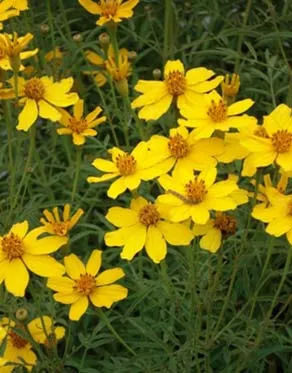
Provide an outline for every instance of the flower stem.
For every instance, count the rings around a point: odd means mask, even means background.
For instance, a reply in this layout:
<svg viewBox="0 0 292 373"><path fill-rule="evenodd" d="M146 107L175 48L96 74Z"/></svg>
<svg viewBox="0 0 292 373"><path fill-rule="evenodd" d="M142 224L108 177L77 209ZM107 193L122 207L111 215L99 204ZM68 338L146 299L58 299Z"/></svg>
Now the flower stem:
<svg viewBox="0 0 292 373"><path fill-rule="evenodd" d="M72 190L71 197L71 202L73 202L76 194L77 187L79 176L81 163L83 146L78 146L76 152L76 164L75 175L74 177Z"/></svg>
<svg viewBox="0 0 292 373"><path fill-rule="evenodd" d="M173 7L172 0L165 0L165 7L164 28L164 37L163 56L164 63L169 57L173 57L173 48L174 44L173 42L174 28L174 24L173 20L174 16L173 11Z"/></svg>

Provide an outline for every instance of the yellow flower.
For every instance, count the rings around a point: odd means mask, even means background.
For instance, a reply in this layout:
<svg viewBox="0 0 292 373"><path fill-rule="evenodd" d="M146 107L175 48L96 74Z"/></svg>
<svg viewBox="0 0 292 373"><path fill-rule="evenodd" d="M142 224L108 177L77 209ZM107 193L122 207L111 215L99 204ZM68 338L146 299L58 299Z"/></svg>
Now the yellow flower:
<svg viewBox="0 0 292 373"><path fill-rule="evenodd" d="M153 155L148 149L148 146L146 142L140 142L130 154L125 152L120 149L115 147L110 150L112 157L112 161L107 160L100 158L95 159L92 165L98 170L106 173L99 177L88 177L87 180L90 183L97 183L113 179L116 179L111 185L106 194L111 198L115 199L116 198L127 189L132 190L138 188L142 180L147 181L155 178L166 172L169 168L168 164L160 165L156 163L160 160L157 155Z"/></svg>
<svg viewBox="0 0 292 373"><path fill-rule="evenodd" d="M277 108L272 111L269 115L264 117L264 124L263 122L262 130L265 135L260 135L250 134L250 136L242 140L241 139L241 144L245 147L252 153L253 153L250 161L252 166L254 166L254 170L259 167L265 167L275 163L282 167L285 172L292 171L292 123L291 108L284 104L280 104ZM250 172L247 176L251 176L254 174ZM243 173L245 177L248 174Z"/></svg>
<svg viewBox="0 0 292 373"><path fill-rule="evenodd" d="M69 315L69 320L79 320L82 315L86 312L90 300L93 305L97 307L105 307L110 308L112 304L127 297L128 291L125 287L112 283L124 277L124 271L120 268L115 268L106 270L97 275L101 266L101 259L102 251L98 250L94 250L91 255L85 267L84 265L76 255L72 254L64 258L66 272L69 277L65 276L61 277L49 278L47 285L52 290L57 291L53 298L58 302L65 304L71 304Z"/></svg>
<svg viewBox="0 0 292 373"><path fill-rule="evenodd" d="M193 230L194 236L203 236L200 240L199 244L201 248L210 252L213 253L217 252L221 246L223 239L227 239L231 235L235 234L237 227L237 223L236 218L232 216L221 212L217 212L214 219L210 219L207 223L203 225L195 224Z"/></svg>
<svg viewBox="0 0 292 373"><path fill-rule="evenodd" d="M236 198L232 198L232 193L239 189L234 179L232 179L216 182L217 171L215 167L202 171L199 175L195 176L189 169L179 173L173 171L173 176L165 175L161 176L158 181L165 190L166 193L158 197L158 202L171 206L169 217L172 222L181 222L191 217L196 224L206 224L210 217L210 211L221 211L234 210L237 206Z"/></svg>
<svg viewBox="0 0 292 373"><path fill-rule="evenodd" d="M129 208L114 207L110 208L106 216L107 220L120 229L105 234L105 242L107 246L124 246L120 257L131 261L135 255L145 247L146 251L148 255L154 263L158 263L166 257L167 251L167 242L173 245L189 245L193 238L193 235L186 225L179 223L175 223L167 221L167 212L164 207L156 203L151 203L141 197L132 200Z"/></svg>
<svg viewBox="0 0 292 373"><path fill-rule="evenodd" d="M45 119L49 119L52 121L57 121L61 119L61 114L57 109L61 107L66 107L75 104L79 99L77 93L69 93L70 90L73 84L73 78L67 78L57 82L53 82L53 78L45 76L40 78L32 78L26 81L21 77L18 78L18 85L19 97L22 97L19 102L25 106L19 115L17 129L27 131L32 126L39 116ZM14 88L14 83L11 79L11 84Z"/></svg>
<svg viewBox="0 0 292 373"><path fill-rule="evenodd" d="M28 323L27 328L30 334L34 341L40 344L44 344L47 348L51 349L56 343L64 337L65 333L65 328L61 326L55 326L53 320L48 316L43 316L33 320Z"/></svg>
<svg viewBox="0 0 292 373"><path fill-rule="evenodd" d="M102 109L98 106L90 113L85 117L83 116L84 110L84 100L80 100L74 105L73 112L73 116L69 113L63 109L59 109L62 115L61 119L58 121L66 128L58 128L56 132L60 135L72 135L73 139L73 143L76 145L83 145L85 142L87 136L97 136L97 131L93 128L102 123L106 121L106 117L104 116L97 118L102 111Z"/></svg>
<svg viewBox="0 0 292 373"><path fill-rule="evenodd" d="M71 218L70 216L70 211L71 207L69 204L65 204L63 212L63 216L61 218L57 207L54 207L52 213L46 209L43 212L44 218L41 218L40 221L43 225L43 229L42 232L44 232L62 237L66 236L67 237L69 236L69 232L77 223L80 218L84 212L80 207Z"/></svg>
<svg viewBox="0 0 292 373"><path fill-rule="evenodd" d="M196 109L198 100L202 98L202 94L216 88L224 78L220 76L210 80L208 80L216 74L211 70L201 67L191 69L185 73L184 66L180 60L169 60L164 67L164 81L151 81L139 80L135 88L139 92L143 94L132 102L132 108L141 108L138 115L140 119L155 120L167 112L172 103L175 102L178 108L182 110L188 107L192 110Z"/></svg>
<svg viewBox="0 0 292 373"><path fill-rule="evenodd" d="M4 281L6 289L15 296L24 296L26 288L29 282L29 274L28 270L40 276L46 277L62 275L64 272L64 267L53 258L48 255L56 251L62 246L67 243L67 237L49 236L51 237L38 238L43 231L38 228L34 229L28 233L29 226L27 221L13 225L9 232L5 235L0 237L0 282Z"/></svg>
<svg viewBox="0 0 292 373"><path fill-rule="evenodd" d="M21 11L29 9L28 6L28 0L14 0L13 3L13 8L17 9Z"/></svg>
<svg viewBox="0 0 292 373"><path fill-rule="evenodd" d="M239 75L234 73L233 75L232 73L231 79L229 74L225 74L225 78L223 82L222 80L221 87L223 99L229 103L233 102L239 90L240 86L240 79Z"/></svg>
<svg viewBox="0 0 292 373"><path fill-rule="evenodd" d="M89 13L100 16L98 21L95 23L100 26L101 26L109 22L117 23L121 22L123 18L131 18L133 15L133 8L138 4L139 0L125 0L127 1L119 0L102 0L98 1L86 0L79 0L80 5L84 7Z"/></svg>
<svg viewBox="0 0 292 373"><path fill-rule="evenodd" d="M19 16L20 12L20 9L17 8L18 3L16 2L22 0L1 0L0 5L0 30L4 29L3 28L2 20L3 21L15 16Z"/></svg>
<svg viewBox="0 0 292 373"><path fill-rule="evenodd" d="M151 152L161 158L161 162L168 163L168 168L166 172L173 168L178 171L181 169L198 170L202 170L205 168L216 167L217 162L215 157L222 153L224 149L224 141L218 138L202 139L197 140L185 127L178 127L170 130L169 138L158 135L152 136L148 143Z"/></svg>
<svg viewBox="0 0 292 373"><path fill-rule="evenodd" d="M213 133L217 130L224 132L228 131L232 128L240 128L251 124L256 123L256 118L246 115L240 115L251 107L255 103L251 99L247 99L236 102L228 106L220 95L215 90L210 93L205 95L198 103L195 108L188 108L182 111L182 115L188 119L179 119L179 124L184 126L197 128L194 131L194 135L198 138L206 138L211 137Z"/></svg>
<svg viewBox="0 0 292 373"><path fill-rule="evenodd" d="M60 65L62 61L64 53L63 53L59 47L56 47L56 48L46 53L45 58L46 61L49 62L56 61L57 64Z"/></svg>

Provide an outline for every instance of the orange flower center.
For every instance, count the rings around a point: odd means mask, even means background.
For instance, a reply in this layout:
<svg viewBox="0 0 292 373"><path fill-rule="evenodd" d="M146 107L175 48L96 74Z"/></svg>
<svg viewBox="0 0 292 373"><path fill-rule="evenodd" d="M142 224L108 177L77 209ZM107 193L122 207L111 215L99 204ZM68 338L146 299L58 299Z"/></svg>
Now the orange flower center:
<svg viewBox="0 0 292 373"><path fill-rule="evenodd" d="M176 134L175 136L169 138L168 146L169 150L172 155L173 156L178 159L179 158L184 158L189 152L189 146L187 142L180 134Z"/></svg>
<svg viewBox="0 0 292 373"><path fill-rule="evenodd" d="M217 104L213 99L211 102L211 105L208 110L207 113L211 120L215 122L221 122L225 120L227 116L227 107L223 100L220 100Z"/></svg>
<svg viewBox="0 0 292 373"><path fill-rule="evenodd" d="M130 175L136 172L136 164L137 163L135 159L132 155L128 154L119 154L116 158L116 165L121 175L124 176Z"/></svg>
<svg viewBox="0 0 292 373"><path fill-rule="evenodd" d="M234 217L218 212L220 213L216 213L216 219L215 217L214 227L220 230L222 234L223 237L225 238L229 236L234 234L236 231L237 226L237 222L235 218Z"/></svg>
<svg viewBox="0 0 292 373"><path fill-rule="evenodd" d="M274 150L278 153L284 153L289 151L292 143L292 133L290 133L286 130L278 130L277 132L273 134L271 139Z"/></svg>
<svg viewBox="0 0 292 373"><path fill-rule="evenodd" d="M197 178L193 179L195 180L191 180L186 184L185 185L185 192L189 203L193 204L197 204L203 201L207 193L207 188L206 190L205 182L202 180L197 180Z"/></svg>
<svg viewBox="0 0 292 373"><path fill-rule="evenodd" d="M119 6L117 1L115 0L101 0L100 2L101 12L103 16L110 17L115 15Z"/></svg>
<svg viewBox="0 0 292 373"><path fill-rule="evenodd" d="M24 92L26 97L37 101L41 100L44 96L45 92L45 88L44 85L40 79L36 78L31 78L25 85Z"/></svg>
<svg viewBox="0 0 292 373"><path fill-rule="evenodd" d="M96 284L95 277L89 274L85 273L86 274L81 274L79 279L77 280L75 280L75 284L74 289L75 290L79 293L86 296L90 295L96 287Z"/></svg>
<svg viewBox="0 0 292 373"><path fill-rule="evenodd" d="M3 237L1 244L2 246L2 250L8 260L11 261L14 259L22 257L24 253L23 241L15 234L11 233Z"/></svg>
<svg viewBox="0 0 292 373"><path fill-rule="evenodd" d="M156 226L160 219L160 215L156 208L154 204L149 203L141 209L140 208L139 215L139 221L144 225L148 227L148 226L152 225Z"/></svg>
<svg viewBox="0 0 292 373"><path fill-rule="evenodd" d="M186 81L185 77L183 73L178 71L173 71L169 73L168 73L165 79L165 80L169 94L173 96L178 96L184 93L186 89Z"/></svg>
<svg viewBox="0 0 292 373"><path fill-rule="evenodd" d="M81 119L79 120L74 117L73 117L69 119L68 129L69 127L72 131L73 132L79 134L83 133L88 127L88 124L86 119Z"/></svg>
<svg viewBox="0 0 292 373"><path fill-rule="evenodd" d="M52 224L52 228L55 234L59 236L66 236L68 232L69 229L68 222L55 222L53 223Z"/></svg>
<svg viewBox="0 0 292 373"><path fill-rule="evenodd" d="M20 336L14 332L13 331L9 331L8 334L10 338L10 340L13 346L14 347L18 349L24 348L28 343L28 341Z"/></svg>
<svg viewBox="0 0 292 373"><path fill-rule="evenodd" d="M258 136L259 137L266 138L270 137L269 136L266 130L263 126L258 126L258 128L254 131L254 135Z"/></svg>

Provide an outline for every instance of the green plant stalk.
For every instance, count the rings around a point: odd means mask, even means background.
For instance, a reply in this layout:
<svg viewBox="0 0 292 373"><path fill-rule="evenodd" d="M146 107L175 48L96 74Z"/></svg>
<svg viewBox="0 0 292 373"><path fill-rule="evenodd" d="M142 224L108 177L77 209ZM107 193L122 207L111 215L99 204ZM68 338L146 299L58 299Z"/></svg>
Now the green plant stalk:
<svg viewBox="0 0 292 373"><path fill-rule="evenodd" d="M79 177L80 172L81 162L82 156L83 146L78 146L76 152L76 161L75 170L75 174L73 182L71 197L71 201L73 204L74 199L76 194Z"/></svg>
<svg viewBox="0 0 292 373"><path fill-rule="evenodd" d="M51 0L46 0L47 11L49 27L50 29L50 35L52 44L53 52L53 57L54 57L52 62L53 72L54 78L56 78L56 73L57 69L56 62L56 41L54 31L53 16L51 6Z"/></svg>
<svg viewBox="0 0 292 373"><path fill-rule="evenodd" d="M115 23L112 23L108 25L108 32L110 36L110 40L113 48L114 53L115 61L117 68L119 65L119 47L117 37L117 27Z"/></svg>
<svg viewBox="0 0 292 373"><path fill-rule="evenodd" d="M174 30L174 24L173 19L174 21L173 7L172 0L165 0L165 7L164 28L164 37L163 52L163 56L164 64L168 58L172 58L173 56L173 48L174 42L173 38Z"/></svg>
<svg viewBox="0 0 292 373"><path fill-rule="evenodd" d="M71 31L69 23L67 17L65 9L63 2L63 0L59 0L59 7L62 15L64 26L65 24L65 28L67 35L69 41L71 38Z"/></svg>

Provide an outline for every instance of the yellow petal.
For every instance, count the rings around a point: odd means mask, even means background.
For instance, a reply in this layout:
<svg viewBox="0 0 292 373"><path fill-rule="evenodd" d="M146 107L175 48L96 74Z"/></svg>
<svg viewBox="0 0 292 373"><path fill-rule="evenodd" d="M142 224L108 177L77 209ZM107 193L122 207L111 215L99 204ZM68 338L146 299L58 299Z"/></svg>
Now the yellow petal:
<svg viewBox="0 0 292 373"><path fill-rule="evenodd" d="M127 185L125 185L125 177L121 176L123 177L120 177L114 181L113 182L109 188L107 192L107 194L110 198L115 199L127 189Z"/></svg>
<svg viewBox="0 0 292 373"><path fill-rule="evenodd" d="M101 12L101 10L100 5L96 4L97 3L91 0L78 0L80 5L86 9L89 13L94 14L100 14Z"/></svg>
<svg viewBox="0 0 292 373"><path fill-rule="evenodd" d="M49 254L57 251L57 250L68 242L68 238L66 237L52 236L43 238L36 240L30 235L26 237L25 237L24 241L25 249L26 252L33 255L38 255Z"/></svg>
<svg viewBox="0 0 292 373"><path fill-rule="evenodd" d="M167 247L165 239L164 239L162 234L158 228L154 226L149 226L147 233L145 247L148 255L154 263L158 263L166 257L167 251Z"/></svg>
<svg viewBox="0 0 292 373"><path fill-rule="evenodd" d="M140 251L142 250L145 244L146 238L146 228L144 225L140 224L132 227L128 227L128 232L129 236L125 239L125 245L121 253L121 258L123 259L132 260L135 255Z"/></svg>
<svg viewBox="0 0 292 373"><path fill-rule="evenodd" d="M111 208L110 208L106 216L106 219L110 222L117 227L121 227L130 226L135 224L139 221L137 212L130 209L118 207L113 207Z"/></svg>
<svg viewBox="0 0 292 373"><path fill-rule="evenodd" d="M14 296L19 297L23 297L29 281L29 274L25 266L21 260L19 259L15 259L11 261L10 261L6 269L5 278L5 286L8 292L12 293Z"/></svg>
<svg viewBox="0 0 292 373"><path fill-rule="evenodd" d="M38 343L45 343L46 340L48 335L52 334L53 330L52 328L53 324L52 320L50 317L46 316L42 316L35 319L34 319L28 323L27 327L30 334L34 340Z"/></svg>
<svg viewBox="0 0 292 373"><path fill-rule="evenodd" d="M102 260L101 261L102 251L100 250L93 250L88 261L86 265L86 272L91 275L95 277L99 270L100 269Z"/></svg>
<svg viewBox="0 0 292 373"><path fill-rule="evenodd" d="M213 253L217 252L221 245L222 234L221 233L219 229L213 228L209 230L206 235L203 236L200 241L200 246L201 248L210 252Z"/></svg>
<svg viewBox="0 0 292 373"><path fill-rule="evenodd" d="M69 313L69 319L74 321L78 321L81 317L86 311L88 307L89 301L88 303L88 298L85 296L81 296L76 302L71 305Z"/></svg>
<svg viewBox="0 0 292 373"><path fill-rule="evenodd" d="M97 307L105 307L110 308L114 302L116 302L126 298L128 294L128 290L124 287L120 285L112 284L114 285L109 285L105 286L97 287L94 292L90 295L90 299L93 304Z"/></svg>
<svg viewBox="0 0 292 373"><path fill-rule="evenodd" d="M168 60L165 65L164 70L164 76L166 76L170 73L176 71L182 73L183 75L185 71L183 63L179 60Z"/></svg>
<svg viewBox="0 0 292 373"><path fill-rule="evenodd" d="M9 233L14 233L16 235L20 238L22 238L26 235L29 228L28 221L22 221L24 222L14 224L10 230Z"/></svg>
<svg viewBox="0 0 292 373"><path fill-rule="evenodd" d="M242 113L246 111L252 106L254 105L254 101L250 99L246 99L234 103L229 106L228 107L228 116L237 115Z"/></svg>
<svg viewBox="0 0 292 373"><path fill-rule="evenodd" d="M36 120L38 116L38 109L37 105L35 101L31 99L26 99L25 105L23 109L19 115L18 120L17 130L21 130L28 131L31 126L33 125Z"/></svg>
<svg viewBox="0 0 292 373"><path fill-rule="evenodd" d="M74 104L73 110L73 114L76 119L79 120L82 118L84 110L84 100L80 99L80 101L79 99L75 105Z"/></svg>
<svg viewBox="0 0 292 373"><path fill-rule="evenodd" d="M51 105L45 101L44 100L40 100L38 103L39 111L39 116L45 119L49 119L54 122L59 120L60 118L61 120L61 113L58 111Z"/></svg>
<svg viewBox="0 0 292 373"><path fill-rule="evenodd" d="M26 253L25 253L22 258L24 262L31 272L43 277L56 277L61 276L64 274L65 270L64 266L49 255L33 255Z"/></svg>
<svg viewBox="0 0 292 373"><path fill-rule="evenodd" d="M79 300L82 296L76 292L71 292L73 293L57 293L53 296L56 301L61 303L64 304L70 304L74 303Z"/></svg>
<svg viewBox="0 0 292 373"><path fill-rule="evenodd" d="M47 283L47 287L58 292L65 293L72 293L75 282L71 279L67 277L49 277Z"/></svg>
<svg viewBox="0 0 292 373"><path fill-rule="evenodd" d="M97 286L101 286L111 284L116 281L124 277L125 275L124 271L120 268L114 268L102 272L102 273L97 276L96 280L96 284Z"/></svg>
<svg viewBox="0 0 292 373"><path fill-rule="evenodd" d="M189 245L193 238L193 235L189 228L186 225L178 223L172 223L164 221L160 221L157 226L158 228L162 233L166 241L172 245Z"/></svg>
<svg viewBox="0 0 292 373"><path fill-rule="evenodd" d="M292 217L290 216L283 216L283 217L276 219L275 219L268 224L266 228L266 232L271 235L278 237L286 233L292 229Z"/></svg>
<svg viewBox="0 0 292 373"><path fill-rule="evenodd" d="M79 279L80 275L86 273L86 270L84 265L78 257L74 254L70 254L64 258L64 262L67 274L74 280Z"/></svg>

